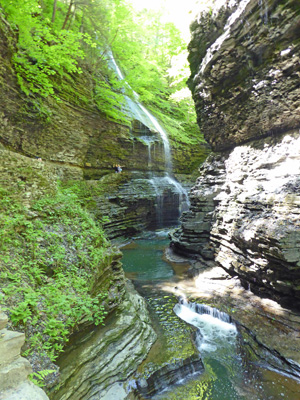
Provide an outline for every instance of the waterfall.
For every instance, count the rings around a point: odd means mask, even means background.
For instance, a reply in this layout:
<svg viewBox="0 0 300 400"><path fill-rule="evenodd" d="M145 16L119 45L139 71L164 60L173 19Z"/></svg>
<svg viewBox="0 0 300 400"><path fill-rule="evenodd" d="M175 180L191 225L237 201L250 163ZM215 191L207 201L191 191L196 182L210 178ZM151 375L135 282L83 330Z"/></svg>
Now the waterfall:
<svg viewBox="0 0 300 400"><path fill-rule="evenodd" d="M157 210L156 215L157 221L157 226L160 227L164 225L163 220L163 197L161 194L161 190L159 190L159 182L158 182L160 178L156 178L152 177L154 178L149 179L149 181L152 185L156 194Z"/></svg>
<svg viewBox="0 0 300 400"><path fill-rule="evenodd" d="M266 1L267 0L259 0L260 12L261 19L266 26L268 23L268 5Z"/></svg>
<svg viewBox="0 0 300 400"><path fill-rule="evenodd" d="M201 354L206 353L206 354L218 352L219 356L222 354L221 348L235 346L237 334L237 330L235 324L231 322L231 317L225 313L209 306L195 303L188 303L182 299L181 302L175 305L173 310L178 317L199 329L199 333L196 339L196 345ZM226 363L229 360L227 356Z"/></svg>
<svg viewBox="0 0 300 400"><path fill-rule="evenodd" d="M159 133L163 143L164 148L165 160L165 165L167 174L168 174L172 173L172 162L170 148L169 142L167 136L165 132L159 124L156 118L150 114L146 108L138 102L138 104L148 117L157 131Z"/></svg>
<svg viewBox="0 0 300 400"><path fill-rule="evenodd" d="M178 195L178 215L176 215L172 222L173 223L177 220L180 214L188 209L190 204L187 191L182 186L173 176L173 170L172 159L169 141L166 133L157 120L139 101L139 95L134 91L133 91L134 100L124 94L127 106L125 112L133 118L139 121L153 131L157 132L159 135L163 144L165 164L165 176L163 177L154 176L152 172L151 145L150 140L142 136L142 138L148 147L148 165L150 168L151 176L149 179L150 183L152 184L156 194L157 200L156 209L157 207L157 224L159 228L171 222L169 215L167 218L163 218L163 213L165 213L167 208L167 204L164 204L164 194L167 187ZM115 60L111 51L109 51L109 66L113 69L120 80L124 80L124 83L131 91L132 89L126 81L120 69Z"/></svg>
<svg viewBox="0 0 300 400"><path fill-rule="evenodd" d="M217 309L204 304L192 303L188 304L188 306L192 311L196 313L201 315L206 314L211 316L224 322L231 324L232 322L231 318L228 314Z"/></svg>

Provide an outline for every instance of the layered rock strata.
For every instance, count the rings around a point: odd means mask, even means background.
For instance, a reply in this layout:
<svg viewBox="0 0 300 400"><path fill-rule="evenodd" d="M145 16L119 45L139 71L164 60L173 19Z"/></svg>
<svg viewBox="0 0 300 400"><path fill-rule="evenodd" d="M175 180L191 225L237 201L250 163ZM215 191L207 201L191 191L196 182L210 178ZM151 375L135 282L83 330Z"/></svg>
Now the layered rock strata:
<svg viewBox="0 0 300 400"><path fill-rule="evenodd" d="M91 181L94 202L99 208L94 210L99 217L106 216L111 220L106 224L107 234L111 238L134 234L150 226L159 225L157 210L163 202L165 206L163 215L168 212L170 201L174 198L178 204L178 193L174 195L175 188L170 185L161 186L157 189L151 182L152 177L164 177L166 168L165 147L160 135L154 128L150 129L138 120L134 119L126 125L120 124L107 120L93 102L93 81L87 72L77 77L74 81L66 77L64 83L57 87L61 101L58 105L50 99L28 98L20 91L11 59L14 52L17 40L15 33L4 18L0 15L0 136L1 162L4 173L3 182L9 174L14 176L15 181L22 181L27 190L32 184L22 170L21 160L40 175L39 184L42 192L42 174L51 169L61 181ZM173 158L173 166L179 180L187 180L186 186L191 187L191 180L186 174L196 169L200 162L204 160L208 152L207 146L179 146L178 142L171 150ZM125 179L115 178L113 164L120 164L123 168L122 175L126 174ZM16 153L23 157L15 158Z"/></svg>
<svg viewBox="0 0 300 400"><path fill-rule="evenodd" d="M50 397L54 400L93 400L100 399L111 400L116 399L121 400L126 398L128 390L125 383L145 357L157 337L152 328L145 302L137 293L128 281L126 288L125 300L118 309L116 314L106 322L105 327L85 334L80 340L76 339L73 347L72 344L59 363L61 372L61 389Z"/></svg>
<svg viewBox="0 0 300 400"><path fill-rule="evenodd" d="M126 285L124 274L120 260L121 254L116 247L108 246L103 249L103 256L97 264L92 277L88 282L92 296L105 291L108 295L106 301L106 310L109 315L104 327L97 327L98 342L94 337L89 343L88 354L83 355L90 360L89 370L84 372L91 375L96 382L98 374L99 380L104 379L100 387L103 392L108 388L119 387L118 382L132 373L146 356L148 351L156 337L150 325L146 308L142 298L135 293L131 287ZM12 193L12 200L25 206L24 221L43 220L43 210L37 210L32 207L36 200L55 196L58 190L57 179L66 180L70 177L81 178L81 170L70 166L53 164L48 161L34 159L6 150L0 149L0 187ZM55 369L55 366L50 362L49 358L33 352L29 357L35 371ZM69 246L67 241L63 240L64 246L64 261L75 267L79 264L78 253L72 241ZM29 362L23 358L15 363L21 371L19 375L13 376L13 382L7 380L8 384L14 383L14 389L19 383L19 379L24 379L32 371ZM87 338L94 327L86 317L76 327L77 336L81 337L88 331ZM69 234L74 235L74 231L60 223L51 222L47 228L53 231L58 227L58 234ZM22 397L8 397L6 391L3 400L27 400L27 390L32 386L30 382L25 382L22 386ZM38 324L32 327L29 320L24 327L26 331L26 335L28 339L39 330ZM9 337L17 339L19 344L18 351L24 342L24 334L11 332ZM115 186L119 189L121 179L126 178L120 174L111 174L110 185L116 179ZM101 368L95 372L93 368L93 358L101 355ZM104 208L110 201L102 194L98 193L98 200ZM47 249L47 242L41 239L36 243L36 248ZM48 383L50 388L57 382L58 374ZM77 234L81 234L81 225L76 225ZM93 390L93 385L86 383L87 390ZM89 199L93 203L85 205L95 207L95 200ZM83 189L84 195L83 200L88 197L88 192ZM85 399L83 390L78 398ZM94 182L99 186L99 182L88 181L87 185ZM67 371L72 375L77 373L77 368L74 372ZM115 348L117 352L110 352L111 348ZM107 216L109 209L102 213ZM82 180L75 179L78 185ZM94 216L99 218L103 216L98 214ZM5 262L1 258L1 262L6 267ZM120 355L124 348L124 352L125 356ZM70 398L75 398L71 392ZM0 366L2 361L2 351L1 355ZM83 380L87 379L85 374ZM79 187L77 187L80 196Z"/></svg>
<svg viewBox="0 0 300 400"><path fill-rule="evenodd" d="M295 0L282 1L276 0L246 0L232 1L224 0L215 3L211 12L203 12L192 25L192 39L189 46L192 75L189 82L194 97L199 124L207 140L214 150L222 150L250 140L295 128L300 126L300 90L299 86L300 66L299 50L300 20L299 2Z"/></svg>
<svg viewBox="0 0 300 400"><path fill-rule="evenodd" d="M156 371L148 378L142 378L137 381L137 391L141 394L146 398L151 398L155 395L161 392L165 389L171 386L184 379L187 379L192 376L199 375L204 372L204 367L202 362L200 356L195 354L195 355L187 358L183 360L180 360L176 363L167 365Z"/></svg>
<svg viewBox="0 0 300 400"><path fill-rule="evenodd" d="M24 333L14 332L6 329L8 318L0 309L0 352L1 356L0 361L0 400L47 400L48 398L44 391L35 385L28 379L28 375L33 371L28 360L20 356L21 348L25 341L25 337Z"/></svg>
<svg viewBox="0 0 300 400"><path fill-rule="evenodd" d="M152 167L153 171L161 172L165 171L164 145L158 132L150 129L136 120L128 121L127 125L109 121L98 108L93 100L94 82L93 77L86 72L74 78L65 76L63 81L55 89L61 101L59 104L49 98L41 100L37 97L27 97L20 91L13 65L12 59L17 43L16 33L1 15L0 20L0 132L0 146L31 158L40 157L57 165L66 165L81 169L86 179L97 179L113 171L113 164L121 164L126 171L146 172ZM207 153L206 147L186 146L178 146L174 151L174 167L178 173L186 174L196 169Z"/></svg>
<svg viewBox="0 0 300 400"><path fill-rule="evenodd" d="M215 261L232 275L238 275L246 287L263 296L269 296L286 305L300 307L300 253L299 198L300 146L298 126L300 125L299 50L300 27L299 22L300 9L297 1L265 1L243 0L236 2L217 2L221 7L199 17L192 26L193 36L190 46L190 57L192 73L190 80L199 120L206 138L215 151L222 151L211 156L201 169L201 175L191 192L191 211L182 217L182 227L172 235L172 247L179 253L192 255L206 265Z"/></svg>

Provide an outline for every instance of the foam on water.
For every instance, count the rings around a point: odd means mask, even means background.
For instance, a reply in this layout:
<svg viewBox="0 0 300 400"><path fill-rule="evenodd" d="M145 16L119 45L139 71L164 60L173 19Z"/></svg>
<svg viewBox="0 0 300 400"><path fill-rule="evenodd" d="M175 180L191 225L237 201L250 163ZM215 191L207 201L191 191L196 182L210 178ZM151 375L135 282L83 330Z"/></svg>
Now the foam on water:
<svg viewBox="0 0 300 400"><path fill-rule="evenodd" d="M179 304L174 305L174 311L177 316L183 320L199 329L201 333L201 337L196 342L198 349L203 352L215 352L218 348L234 344L237 336L237 330L235 325L217 318L209 314L199 314L192 310L189 305Z"/></svg>

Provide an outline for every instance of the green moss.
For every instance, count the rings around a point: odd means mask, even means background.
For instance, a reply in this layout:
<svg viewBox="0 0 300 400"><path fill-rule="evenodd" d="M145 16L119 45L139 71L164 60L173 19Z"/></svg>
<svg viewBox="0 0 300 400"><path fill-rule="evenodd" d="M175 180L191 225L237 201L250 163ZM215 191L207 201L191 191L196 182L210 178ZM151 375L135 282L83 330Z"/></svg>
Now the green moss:
<svg viewBox="0 0 300 400"><path fill-rule="evenodd" d="M152 318L158 334L158 340L152 348L147 358L138 371L144 376L147 377L157 370L166 365L174 363L179 359L185 359L195 354L195 348L191 339L194 328L188 325L176 316L173 311L173 307L177 303L177 299L173 296L167 296L166 295L148 298L147 300Z"/></svg>
<svg viewBox="0 0 300 400"><path fill-rule="evenodd" d="M164 113L156 109L151 109L154 115L158 118L168 134L169 139L171 142L173 148L182 147L182 145L198 145L202 143L206 143L202 133L200 131L196 121L196 114L193 113L190 117L190 120L184 120L177 118L173 115L169 113Z"/></svg>

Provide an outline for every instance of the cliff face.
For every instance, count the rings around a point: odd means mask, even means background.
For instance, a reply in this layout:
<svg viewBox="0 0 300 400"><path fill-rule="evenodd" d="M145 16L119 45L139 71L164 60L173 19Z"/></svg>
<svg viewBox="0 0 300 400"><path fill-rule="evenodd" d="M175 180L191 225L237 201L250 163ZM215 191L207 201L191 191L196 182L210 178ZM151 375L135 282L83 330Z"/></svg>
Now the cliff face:
<svg viewBox="0 0 300 400"><path fill-rule="evenodd" d="M156 219L157 193L166 198L172 197L177 187L159 185L158 189L150 180L150 176L165 176L165 166L164 144L159 133L134 119L127 126L107 120L98 108L93 100L94 83L91 75L86 70L81 76L66 76L55 84L56 95L61 99L60 104L50 99L43 99L33 95L26 96L20 92L11 59L16 45L16 34L1 16L0 19L0 148L12 153L12 157L7 156L0 163L4 163L6 170L15 170L18 166L13 164L14 152L26 157L36 165L35 160L40 157L44 166L55 169L58 178L64 182L68 181L87 182L88 190L93 198L95 215L100 218L109 216L110 223L106 225L109 238L133 234L155 224ZM200 162L204 160L208 152L207 146L182 145L172 148L174 173L181 177L196 169ZM114 164L123 165L122 177L115 177ZM186 185L191 186L191 181Z"/></svg>
<svg viewBox="0 0 300 400"><path fill-rule="evenodd" d="M300 8L298 1L264 1L248 0L237 2L232 9L226 1L220 9L201 16L192 25L193 37L190 46L190 58L192 73L190 80L199 121L207 140L218 153L211 155L201 169L201 174L191 192L191 210L183 216L181 229L173 234L173 247L177 252L192 255L206 263L215 261L233 275L238 275L246 287L260 294L272 297L287 305L300 306L300 258L299 195L300 147L299 138L300 108L299 67Z"/></svg>
<svg viewBox="0 0 300 400"><path fill-rule="evenodd" d="M62 102L58 104L32 96L27 97L21 94L10 59L17 39L9 26L0 14L0 204L1 256L0 265L1 275L0 302L6 307L10 316L9 328L26 332L26 341L21 351L26 352L28 360L17 357L25 338L24 334L5 331L2 339L3 319L0 315L0 346L17 341L13 355L0 360L0 399L46 398L25 379L31 371L30 362L34 370L56 370L47 376L47 389L58 383L58 368L54 363L58 354L74 333L81 334L81 341L87 340L94 329L97 333L90 344L88 357L93 357L93 350L104 345L104 341L114 340L116 349L123 349L122 357L114 370L106 370L102 365L109 364L116 354L111 351L101 352L102 364L93 379L104 380L100 390L108 390L115 382L115 371L125 379L145 357L155 338L144 302L132 288L128 289L120 260L122 254L105 239L99 219L111 213L111 232L119 222L124 228L127 224L127 208L133 207L130 203L113 205L118 202L121 195L112 195L113 190L118 193L121 186L133 180L131 174L115 174L112 168L113 163L131 160L131 168L144 171L148 167L140 154L148 154L148 147L139 138L140 132L132 133L130 128L106 120L94 106L83 101L83 97L91 94L90 81L79 80L62 83ZM101 293L105 293L105 299L93 310L73 319L73 327L68 329L69 307L74 311L76 306L85 310L90 297L90 307ZM110 320L106 328L96 328L91 318L101 312L103 306ZM155 133L151 133L155 141L157 170L163 169L162 146ZM85 178L92 188L97 186L96 199L89 196L90 192L85 192ZM63 335L50 330L52 322L65 326ZM131 224L137 230L145 226L141 218L136 221L132 218ZM155 200L155 195L151 194L150 199L144 200L147 205ZM85 277L83 287L78 291L81 276ZM16 362L11 373L6 365ZM47 342L52 355L42 347ZM114 328L114 338L106 331ZM138 342L133 352L132 341ZM57 290L55 296L46 291ZM111 208L108 193L113 197ZM82 307L79 297L75 297L81 291ZM61 344L53 343L54 336ZM68 297L62 306L60 300ZM133 154L134 144L138 150ZM67 195L60 198L61 191ZM108 176L105 182L99 179ZM125 315L117 318L118 312ZM118 223L112 223L114 216ZM54 308L60 304L60 311ZM119 217L119 209L124 213ZM72 285L72 275L76 281ZM143 308L143 316L138 315ZM127 339L123 342L123 332ZM73 88L74 96L69 93Z"/></svg>
<svg viewBox="0 0 300 400"><path fill-rule="evenodd" d="M199 124L209 142L214 150L222 150L250 140L299 127L300 102L299 97L299 76L300 72L299 53L300 17L299 2L295 0L284 1L274 0L240 0L236 2L225 1L217 2L224 5L219 9L208 14L199 15L198 20L193 23L192 28L193 37L189 46L192 75L188 83L193 92Z"/></svg>
<svg viewBox="0 0 300 400"><path fill-rule="evenodd" d="M94 102L94 85L92 76L86 70L82 75L58 77L55 83L56 94L60 99L59 103L50 98L44 99L34 95L26 96L20 92L16 76L11 59L16 45L16 34L1 15L0 22L0 59L1 63L0 74L0 143L6 148L32 158L39 157L46 161L60 165L67 165L81 168L84 177L88 179L98 179L102 176L113 172L112 164L120 164L125 166L124 171L134 171L142 174L151 170L162 173L165 169L164 146L160 136L157 131L149 129L139 121L133 119L127 126L108 120ZM196 168L207 152L207 148L197 148L187 145L183 148L174 149L174 168L176 173L189 173Z"/></svg>

